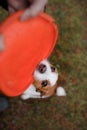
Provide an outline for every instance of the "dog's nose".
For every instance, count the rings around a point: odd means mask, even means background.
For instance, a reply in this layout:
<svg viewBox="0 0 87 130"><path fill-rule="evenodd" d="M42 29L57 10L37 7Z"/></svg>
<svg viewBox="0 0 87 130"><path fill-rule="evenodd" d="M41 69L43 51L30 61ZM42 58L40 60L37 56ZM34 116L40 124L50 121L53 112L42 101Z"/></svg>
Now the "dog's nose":
<svg viewBox="0 0 87 130"><path fill-rule="evenodd" d="M46 65L42 64L41 63L38 67L38 71L41 73L45 73L47 69Z"/></svg>

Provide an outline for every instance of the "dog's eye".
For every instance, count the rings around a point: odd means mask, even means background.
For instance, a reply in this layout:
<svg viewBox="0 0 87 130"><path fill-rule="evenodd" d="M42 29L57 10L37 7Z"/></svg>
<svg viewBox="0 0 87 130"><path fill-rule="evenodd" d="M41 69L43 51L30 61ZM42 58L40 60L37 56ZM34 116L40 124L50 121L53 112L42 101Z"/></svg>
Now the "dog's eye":
<svg viewBox="0 0 87 130"><path fill-rule="evenodd" d="M55 67L51 66L51 71L54 72L55 72Z"/></svg>
<svg viewBox="0 0 87 130"><path fill-rule="evenodd" d="M41 87L46 87L48 85L48 81L47 80L43 80L45 81L42 81L41 85L43 86Z"/></svg>

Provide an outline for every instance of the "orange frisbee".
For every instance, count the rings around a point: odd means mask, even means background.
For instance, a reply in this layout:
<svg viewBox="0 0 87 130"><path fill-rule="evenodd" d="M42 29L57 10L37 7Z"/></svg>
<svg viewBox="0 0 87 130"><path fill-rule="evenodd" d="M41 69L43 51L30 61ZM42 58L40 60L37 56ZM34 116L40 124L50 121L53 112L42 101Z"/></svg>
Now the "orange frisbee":
<svg viewBox="0 0 87 130"><path fill-rule="evenodd" d="M51 17L45 13L41 13L36 17L23 22L21 22L19 18L23 12L24 11L20 11L16 13L15 13L7 18L0 26L0 33L4 35L5 48L3 52L0 52L0 91L1 91L8 96L17 96L23 93L29 86L33 81L33 74L36 67L42 60L48 58L52 51L55 45L58 35L58 31L56 26L52 17Z"/></svg>

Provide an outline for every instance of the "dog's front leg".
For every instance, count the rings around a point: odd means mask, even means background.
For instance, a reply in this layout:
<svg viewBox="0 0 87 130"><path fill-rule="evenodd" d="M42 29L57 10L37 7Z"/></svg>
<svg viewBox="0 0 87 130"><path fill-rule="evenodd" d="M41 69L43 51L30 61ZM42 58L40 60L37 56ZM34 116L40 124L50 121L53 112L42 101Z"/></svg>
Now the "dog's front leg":
<svg viewBox="0 0 87 130"><path fill-rule="evenodd" d="M34 85L32 83L25 92L21 95L21 99L25 100L31 98L41 98L41 93L40 92L36 92L36 89Z"/></svg>

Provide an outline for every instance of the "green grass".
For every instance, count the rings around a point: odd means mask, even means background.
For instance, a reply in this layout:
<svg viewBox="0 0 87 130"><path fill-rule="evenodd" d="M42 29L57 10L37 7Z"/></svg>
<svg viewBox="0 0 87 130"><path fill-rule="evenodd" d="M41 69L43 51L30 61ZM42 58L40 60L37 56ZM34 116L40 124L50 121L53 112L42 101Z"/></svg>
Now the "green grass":
<svg viewBox="0 0 87 130"><path fill-rule="evenodd" d="M0 23L8 16L8 12L1 7L0 8Z"/></svg>
<svg viewBox="0 0 87 130"><path fill-rule="evenodd" d="M86 130L87 128L87 75L87 38L85 34L85 24L86 20L85 16L86 2L85 0L83 6L81 5L79 0L75 1L76 0L63 0L65 1L57 0L49 0L49 3L47 7L47 13L48 13L53 16L58 26L59 30L59 38L50 59L52 63L56 65L58 67L59 73L59 78L58 85L62 85L65 89L67 93L67 97L57 97L55 96L48 99L31 99L26 101L22 101L19 97L9 99L10 104L9 108L0 115L0 129L3 130L46 130ZM2 19L6 17L7 13L6 12L2 13L2 9L0 9L0 16L1 16L0 20L2 21Z"/></svg>

